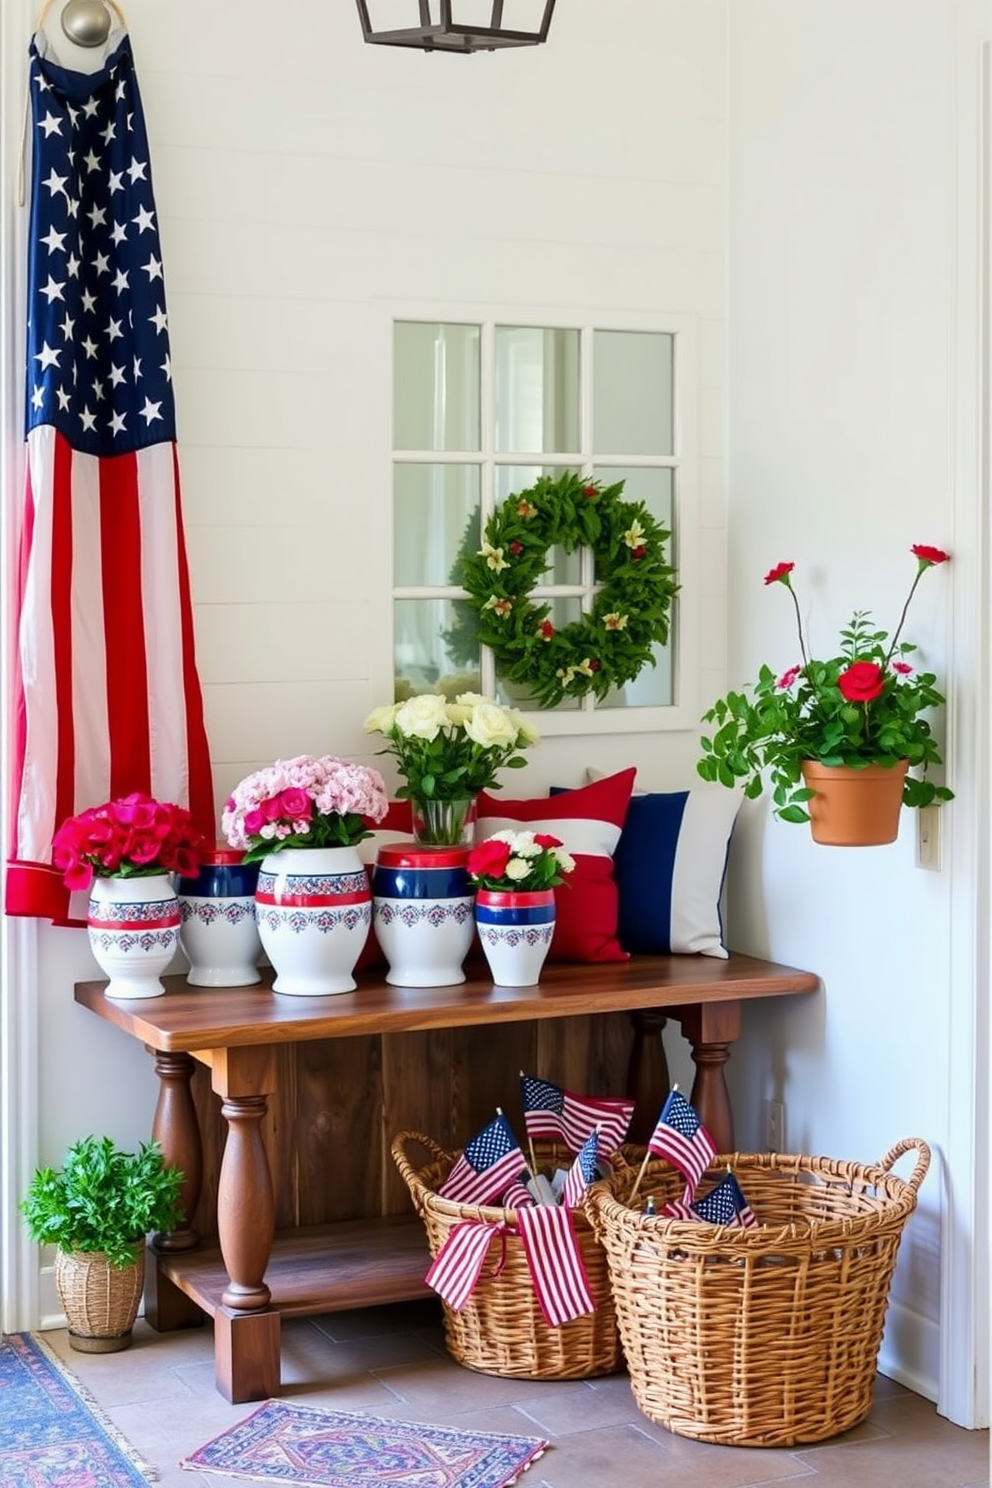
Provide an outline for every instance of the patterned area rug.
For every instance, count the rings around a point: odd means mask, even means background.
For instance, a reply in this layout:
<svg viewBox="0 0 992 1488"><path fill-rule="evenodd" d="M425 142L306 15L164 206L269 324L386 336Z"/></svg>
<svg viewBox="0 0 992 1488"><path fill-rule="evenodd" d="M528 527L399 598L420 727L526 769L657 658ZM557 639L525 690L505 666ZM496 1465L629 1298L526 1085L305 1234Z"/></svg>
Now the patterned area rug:
<svg viewBox="0 0 992 1488"><path fill-rule="evenodd" d="M267 1401L253 1414L194 1453L181 1467L248 1477L273 1485L292 1485L296 1488L507 1488L549 1445L542 1439L466 1431L347 1412L321 1410L280 1401Z"/></svg>
<svg viewBox="0 0 992 1488"><path fill-rule="evenodd" d="M84 1387L39 1337L27 1333L0 1336L0 1485L43 1485L47 1488L146 1488L159 1474L144 1462L96 1404Z"/></svg>

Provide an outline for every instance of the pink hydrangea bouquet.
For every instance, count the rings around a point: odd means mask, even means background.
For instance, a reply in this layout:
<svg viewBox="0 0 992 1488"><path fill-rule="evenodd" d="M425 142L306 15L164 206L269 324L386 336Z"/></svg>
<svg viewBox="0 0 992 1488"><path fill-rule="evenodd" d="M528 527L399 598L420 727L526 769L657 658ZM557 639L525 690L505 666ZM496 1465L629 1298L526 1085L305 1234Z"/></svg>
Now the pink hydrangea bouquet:
<svg viewBox="0 0 992 1488"><path fill-rule="evenodd" d="M332 756L302 756L279 761L242 779L225 805L220 825L230 846L244 850L244 862L258 861L279 849L298 847L311 848L354 845L369 835L367 820L381 822L389 806L384 781L377 770Z"/></svg>
<svg viewBox="0 0 992 1488"><path fill-rule="evenodd" d="M196 873L205 839L187 810L175 804L162 802L138 792L106 802L65 820L53 837L53 865L62 872L65 885L72 890L88 890L95 877L135 877L174 872L187 877Z"/></svg>
<svg viewBox="0 0 992 1488"><path fill-rule="evenodd" d="M565 876L576 868L574 859L564 848L560 840L550 834L508 830L494 834L475 847L469 856L467 870L471 880L478 887L496 891L540 891L555 887L565 881Z"/></svg>

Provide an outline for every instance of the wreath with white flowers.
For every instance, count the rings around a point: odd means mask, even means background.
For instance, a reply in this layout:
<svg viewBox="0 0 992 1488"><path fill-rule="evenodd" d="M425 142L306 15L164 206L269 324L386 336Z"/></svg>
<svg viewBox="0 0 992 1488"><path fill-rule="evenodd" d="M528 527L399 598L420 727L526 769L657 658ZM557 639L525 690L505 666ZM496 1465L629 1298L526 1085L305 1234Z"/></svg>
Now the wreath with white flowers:
<svg viewBox="0 0 992 1488"><path fill-rule="evenodd" d="M533 486L509 496L489 517L480 550L462 556L457 576L470 598L462 603L471 612L476 640L492 648L501 678L525 685L539 706L549 709L564 699L593 694L601 700L614 688L634 679L647 664L655 665L652 646L668 642L671 605L679 586L665 554L672 533L653 517L643 502L621 500L625 482L605 485L568 471L556 478L541 476ZM546 571L548 550L557 545L570 554L585 546L593 550L596 589L590 609L560 630L552 623L550 603L530 600L530 592Z"/></svg>

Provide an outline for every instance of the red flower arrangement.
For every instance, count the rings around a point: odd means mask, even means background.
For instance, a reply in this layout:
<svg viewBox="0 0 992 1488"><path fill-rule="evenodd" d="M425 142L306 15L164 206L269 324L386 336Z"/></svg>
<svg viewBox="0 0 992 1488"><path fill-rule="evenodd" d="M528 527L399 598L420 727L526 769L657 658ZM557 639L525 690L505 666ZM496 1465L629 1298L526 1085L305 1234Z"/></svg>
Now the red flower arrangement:
<svg viewBox="0 0 992 1488"><path fill-rule="evenodd" d="M908 610L923 573L950 560L945 550L919 543L912 547L916 572L891 641L886 631L876 629L868 611L856 611L841 633L841 654L823 662L808 654L799 604L791 581L795 563L780 562L765 575L765 585L781 584L789 592L795 612L801 661L779 674L762 665L756 683L745 691L729 693L704 715L704 721L717 724L714 735L700 739L703 755L696 768L704 780L742 788L749 799L762 795L764 771L770 776L774 813L786 822L808 821L805 804L813 793L802 786L802 760L857 769L873 764L891 767L905 759L919 774L906 774L902 803L917 808L953 798L951 790L926 778L929 765L942 763L927 715L945 703L932 672L915 670L908 658L917 648L901 638Z"/></svg>
<svg viewBox="0 0 992 1488"><path fill-rule="evenodd" d="M205 837L196 827L189 812L176 804L160 802L145 794L137 792L96 806L64 821L53 838L53 865L62 872L65 885L72 890L87 890L95 877L134 877L173 872L188 877L197 873Z"/></svg>

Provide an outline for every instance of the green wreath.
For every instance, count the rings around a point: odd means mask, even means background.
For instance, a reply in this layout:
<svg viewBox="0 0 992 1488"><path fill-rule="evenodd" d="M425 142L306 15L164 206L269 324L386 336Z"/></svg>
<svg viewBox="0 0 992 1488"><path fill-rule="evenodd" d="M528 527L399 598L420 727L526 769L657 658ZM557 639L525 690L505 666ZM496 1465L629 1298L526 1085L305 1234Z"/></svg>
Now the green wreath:
<svg viewBox="0 0 992 1488"><path fill-rule="evenodd" d="M650 514L643 502L621 500L624 482L606 486L568 471L555 479L542 475L533 486L508 497L488 518L481 549L461 559L458 579L470 597L463 603L473 616L476 639L491 648L504 679L526 685L539 706L549 709L565 698L578 698L590 693L601 699L612 689L634 679L647 664L655 665L652 646L668 642L671 604L679 587L664 552L671 533ZM597 589L589 612L559 630L551 622L548 602L533 603L527 597L547 568L547 552L556 545L569 554L586 545L593 550Z"/></svg>

